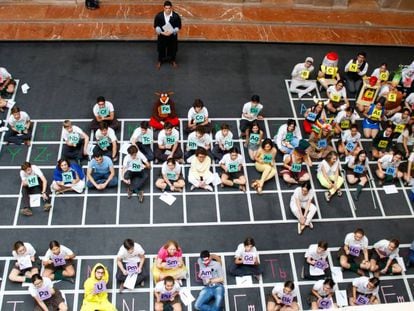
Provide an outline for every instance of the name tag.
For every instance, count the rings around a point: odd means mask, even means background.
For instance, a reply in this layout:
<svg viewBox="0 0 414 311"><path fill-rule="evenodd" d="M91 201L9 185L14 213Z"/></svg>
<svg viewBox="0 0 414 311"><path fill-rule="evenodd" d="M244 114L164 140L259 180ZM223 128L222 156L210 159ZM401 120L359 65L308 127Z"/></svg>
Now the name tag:
<svg viewBox="0 0 414 311"><path fill-rule="evenodd" d="M260 135L258 134L257 134L252 133L251 135L250 133L249 139L249 143L252 144L258 144L260 139Z"/></svg>
<svg viewBox="0 0 414 311"><path fill-rule="evenodd" d="M176 180L177 178L177 174L174 172L167 172L167 179L172 180Z"/></svg>
<svg viewBox="0 0 414 311"><path fill-rule="evenodd" d="M326 74L331 75L336 75L337 67L326 67Z"/></svg>
<svg viewBox="0 0 414 311"><path fill-rule="evenodd" d="M34 175L32 176L28 176L27 179L28 186L29 188L38 186L39 184L38 176Z"/></svg>
<svg viewBox="0 0 414 311"><path fill-rule="evenodd" d="M371 114L371 119L377 121L381 119L382 114L382 110L376 109L374 109Z"/></svg>
<svg viewBox="0 0 414 311"><path fill-rule="evenodd" d="M255 258L254 253L250 252L245 252L243 255L243 264L248 265L254 265L255 263Z"/></svg>
<svg viewBox="0 0 414 311"><path fill-rule="evenodd" d="M257 107L251 107L250 110L250 114L255 115L257 115L259 112L259 108Z"/></svg>
<svg viewBox="0 0 414 311"><path fill-rule="evenodd" d="M320 139L319 141L318 139L317 147L318 149L322 149L327 147L327 139Z"/></svg>
<svg viewBox="0 0 414 311"><path fill-rule="evenodd" d="M38 292L39 299L43 301L48 299L51 298L52 295L50 289L46 287L42 287L42 288L37 289L37 294Z"/></svg>
<svg viewBox="0 0 414 311"><path fill-rule="evenodd" d="M98 146L102 149L103 149L103 150L108 148L110 144L109 139L106 137L101 138L98 142Z"/></svg>
<svg viewBox="0 0 414 311"><path fill-rule="evenodd" d="M316 120L317 114L312 112L309 112L306 118L308 120L312 122L314 122Z"/></svg>
<svg viewBox="0 0 414 311"><path fill-rule="evenodd" d="M352 72L357 72L358 70L358 64L354 63L352 63L349 67L349 71Z"/></svg>
<svg viewBox="0 0 414 311"><path fill-rule="evenodd" d="M71 171L67 172L63 172L62 175L62 181L65 183L63 184L68 184L73 182L73 176Z"/></svg>
<svg viewBox="0 0 414 311"><path fill-rule="evenodd" d="M166 263L167 267L171 268L175 268L178 267L179 263L179 259L176 257L169 257L166 259Z"/></svg>
<svg viewBox="0 0 414 311"><path fill-rule="evenodd" d="M201 279L206 280L210 279L214 276L212 276L212 272L210 268L202 268L199 275Z"/></svg>
<svg viewBox="0 0 414 311"><path fill-rule="evenodd" d="M143 170L141 161L137 160L133 160L132 162L131 160L131 171L134 172L139 172Z"/></svg>
<svg viewBox="0 0 414 311"><path fill-rule="evenodd" d="M271 155L273 154L264 154L263 157L263 161L264 163L268 163L268 164L272 163L273 156Z"/></svg>
<svg viewBox="0 0 414 311"><path fill-rule="evenodd" d="M227 171L230 173L238 172L238 166L239 166L237 162L230 162L232 163L228 163L227 167Z"/></svg>
<svg viewBox="0 0 414 311"><path fill-rule="evenodd" d="M381 72L379 75L380 82L381 81L388 81L389 76L388 72Z"/></svg>
<svg viewBox="0 0 414 311"><path fill-rule="evenodd" d="M24 131L26 127L26 126L24 121L20 121L15 123L15 127L17 131Z"/></svg>
<svg viewBox="0 0 414 311"><path fill-rule="evenodd" d="M350 125L350 120L346 119L347 120L342 120L340 123L341 130L342 129L349 129Z"/></svg>
<svg viewBox="0 0 414 311"><path fill-rule="evenodd" d="M328 266L328 264L325 260L321 259L320 259L316 261L314 266L316 267L314 268L317 268L321 270L325 270Z"/></svg>
<svg viewBox="0 0 414 311"><path fill-rule="evenodd" d="M232 148L233 146L233 141L229 139L225 140L224 139L224 144L223 144L225 149L228 150Z"/></svg>
<svg viewBox="0 0 414 311"><path fill-rule="evenodd" d="M193 141L189 141L188 144L188 148L191 150L196 150L197 148L197 142Z"/></svg>
<svg viewBox="0 0 414 311"><path fill-rule="evenodd" d="M356 144L352 142L348 142L346 145L346 149L350 152L351 152L355 149L356 145Z"/></svg>
<svg viewBox="0 0 414 311"><path fill-rule="evenodd" d="M361 249L359 246L349 246L349 251L350 255L357 257L360 255Z"/></svg>
<svg viewBox="0 0 414 311"><path fill-rule="evenodd" d="M80 137L78 133L72 133L68 135L68 139L71 144L77 145L79 143Z"/></svg>
<svg viewBox="0 0 414 311"><path fill-rule="evenodd" d="M53 264L55 267L62 266L66 264L66 262L63 255L52 255L52 258Z"/></svg>
<svg viewBox="0 0 414 311"><path fill-rule="evenodd" d="M99 108L98 113L99 116L101 117L105 117L109 115L109 109L106 107L102 107L104 108Z"/></svg>
<svg viewBox="0 0 414 311"><path fill-rule="evenodd" d="M163 301L170 301L172 297L172 293L170 292L163 292L165 293L161 293L160 296L160 300Z"/></svg>
<svg viewBox="0 0 414 311"><path fill-rule="evenodd" d="M358 297L356 299L356 304L359 305L367 305L369 302L369 298L364 295L358 295Z"/></svg>
<svg viewBox="0 0 414 311"><path fill-rule="evenodd" d="M24 270L32 267L32 263L31 259L29 255L25 255L27 256L22 257L17 260L18 265L20 270Z"/></svg>
<svg viewBox="0 0 414 311"><path fill-rule="evenodd" d="M353 168L354 173L358 174L362 174L364 171L364 166L360 165L355 165L354 170Z"/></svg>
<svg viewBox="0 0 414 311"><path fill-rule="evenodd" d="M300 172L302 168L302 164L300 163L293 163L291 166L291 171L296 173Z"/></svg>
<svg viewBox="0 0 414 311"><path fill-rule="evenodd" d="M168 145L174 145L176 140L175 141L175 137L171 135L167 135L166 137L165 135L165 144Z"/></svg>
<svg viewBox="0 0 414 311"><path fill-rule="evenodd" d="M331 93L330 95L330 99L334 102L339 102L341 98L341 95L335 93Z"/></svg>
<svg viewBox="0 0 414 311"><path fill-rule="evenodd" d="M405 124L397 124L394 130L394 132L398 133L402 133L403 132L405 128Z"/></svg>
<svg viewBox="0 0 414 311"><path fill-rule="evenodd" d="M149 134L146 134L142 135L142 144L144 145L148 145L152 143L152 138Z"/></svg>
<svg viewBox="0 0 414 311"><path fill-rule="evenodd" d="M397 98L397 93L395 92L391 92L389 93L387 98L389 102L396 102Z"/></svg>
<svg viewBox="0 0 414 311"><path fill-rule="evenodd" d="M309 70L303 70L301 73L301 78L305 79L305 80L309 78L310 72Z"/></svg>
<svg viewBox="0 0 414 311"><path fill-rule="evenodd" d="M391 176L395 176L396 170L397 169L393 166L390 166L386 168L385 174Z"/></svg>
<svg viewBox="0 0 414 311"><path fill-rule="evenodd" d="M204 114L199 113L195 115L194 119L196 123L203 123L205 119L205 118Z"/></svg>
<svg viewBox="0 0 414 311"><path fill-rule="evenodd" d="M291 305L293 301L293 297L292 295L288 295L284 294L282 297L282 304L287 305Z"/></svg>
<svg viewBox="0 0 414 311"><path fill-rule="evenodd" d="M332 300L329 298L322 298L321 300L320 298L318 305L320 309L331 309L332 305Z"/></svg>
<svg viewBox="0 0 414 311"><path fill-rule="evenodd" d="M136 262L126 262L126 270L130 276L131 275L137 273L138 273L138 266Z"/></svg>
<svg viewBox="0 0 414 311"><path fill-rule="evenodd" d="M387 148L388 144L388 141L386 140L380 140L378 144L379 149L380 148L385 148L383 149Z"/></svg>
<svg viewBox="0 0 414 311"><path fill-rule="evenodd" d="M161 105L161 113L164 114L169 114L171 113L171 109L170 105Z"/></svg>
<svg viewBox="0 0 414 311"><path fill-rule="evenodd" d="M106 287L106 283L103 281L101 281L94 284L94 293L97 294L104 292L106 292L107 288Z"/></svg>

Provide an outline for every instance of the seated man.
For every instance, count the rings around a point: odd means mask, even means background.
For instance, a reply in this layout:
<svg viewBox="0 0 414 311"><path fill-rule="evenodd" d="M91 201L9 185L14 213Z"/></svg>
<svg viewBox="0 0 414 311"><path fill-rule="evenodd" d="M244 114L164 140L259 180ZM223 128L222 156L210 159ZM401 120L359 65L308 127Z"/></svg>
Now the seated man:
<svg viewBox="0 0 414 311"><path fill-rule="evenodd" d="M154 289L154 296L155 304L154 311L162 311L169 307L168 311L169 310L176 311L181 311L182 309L181 303L179 298L180 286L178 282L174 280L173 276L168 276L163 280L158 282Z"/></svg>
<svg viewBox="0 0 414 311"><path fill-rule="evenodd" d="M290 91L293 93L297 93L299 98L301 98L306 94L311 95L311 93L317 86L315 81L308 81L310 74L314 71L313 62L313 57L307 57L304 63L300 63L296 64L291 74L292 78L290 86Z"/></svg>
<svg viewBox="0 0 414 311"><path fill-rule="evenodd" d="M368 64L366 61L366 56L367 56L365 52L359 52L356 57L350 60L347 64L344 69L346 77L346 87L350 97L355 97L359 91L361 87L363 82L362 78L366 75L368 68Z"/></svg>
<svg viewBox="0 0 414 311"><path fill-rule="evenodd" d="M24 162L21 166L20 176L22 184L22 202L23 208L20 213L26 216L32 216L32 210L30 206L30 199L29 194L35 194L41 192L41 197L44 203L43 211L47 212L52 207L50 197L49 187L47 187L47 181L41 170L37 166L32 164L28 162Z"/></svg>
<svg viewBox="0 0 414 311"><path fill-rule="evenodd" d="M198 276L202 281L204 286L195 302L194 306L196 310L219 310L222 308L222 304L224 297L224 288L223 284L224 280L224 276L222 268L220 263L214 260L213 259L213 255L207 250L205 250L200 253L200 257L197 261L200 269L198 275ZM210 300L214 300L212 306L210 306Z"/></svg>
<svg viewBox="0 0 414 311"><path fill-rule="evenodd" d="M181 162L182 162L183 153L180 146L179 139L179 132L175 129L171 123L167 122L164 125L164 129L159 132L158 139L158 143L154 145L154 149L155 161L164 162L169 159L172 158Z"/></svg>
<svg viewBox="0 0 414 311"><path fill-rule="evenodd" d="M115 118L115 114L113 104L110 102L105 100L104 96L99 96L96 103L93 108L94 119L92 120L91 125L91 129L96 131L99 127L100 122L106 122L110 128L114 129L112 130L117 130L119 126L119 121Z"/></svg>
<svg viewBox="0 0 414 311"><path fill-rule="evenodd" d="M89 141L89 136L84 133L82 129L77 126L73 125L70 120L65 120L63 123L62 137L65 143L62 149L62 157L70 160L74 160L78 162L82 160L88 153L87 149Z"/></svg>
<svg viewBox="0 0 414 311"><path fill-rule="evenodd" d="M10 98L13 94L15 90L15 87L16 83L12 78L11 74L8 72L6 68L2 67L0 67L0 94L1 98Z"/></svg>
<svg viewBox="0 0 414 311"><path fill-rule="evenodd" d="M10 128L10 130L5 133L4 140L8 143L18 144L19 145L23 143L28 146L32 145L31 144L31 136L32 138L31 129L31 123L29 115L25 112L20 110L20 108L15 106L11 110L11 114L8 119L8 123Z"/></svg>
<svg viewBox="0 0 414 311"><path fill-rule="evenodd" d="M385 130L378 132L372 142L372 154L373 158L377 159L380 158L392 150L393 144L393 127L391 124L387 124Z"/></svg>
<svg viewBox="0 0 414 311"><path fill-rule="evenodd" d="M291 154L296 146L297 147L302 136L300 132L300 128L297 126L296 121L292 119L288 119L286 124L280 126L277 133L274 138L274 141L280 151L285 154Z"/></svg>
<svg viewBox="0 0 414 311"><path fill-rule="evenodd" d="M380 280L376 277L369 278L365 276L362 276L354 279L352 283L348 289L348 293L349 303L352 306L356 306L372 304L379 304L380 302L378 295L379 287Z"/></svg>
<svg viewBox="0 0 414 311"><path fill-rule="evenodd" d="M103 151L99 150L93 155L93 159L89 162L87 172L87 188L94 188L98 190L103 190L109 187L116 187L118 183L118 179L115 175L115 171L114 166L112 160L108 156L104 156Z"/></svg>
<svg viewBox="0 0 414 311"><path fill-rule="evenodd" d="M398 263L396 259L399 255L399 248L400 241L395 239L388 240L384 239L377 242L373 245L373 249L371 249L370 264L370 270L377 278L382 274L400 274L402 271L402 267Z"/></svg>
<svg viewBox="0 0 414 311"><path fill-rule="evenodd" d="M176 113L175 107L175 103L170 99L169 95L174 94L170 92L171 93L160 93L162 94L157 93L155 94L160 96L158 100L154 103L153 108L152 115L149 122L150 126L156 130L162 130L167 122L171 124L174 128L175 127L179 126L179 120Z"/></svg>
<svg viewBox="0 0 414 311"><path fill-rule="evenodd" d="M196 149L200 147L205 149L210 157L212 159L213 159L213 155L211 153L211 149L212 139L210 135L206 132L204 127L202 126L197 126L196 128L193 132L189 134L186 149L185 155L184 156L185 160L188 160L191 156L195 154Z"/></svg>
<svg viewBox="0 0 414 311"><path fill-rule="evenodd" d="M105 122L101 122L99 129L96 131L95 135L97 143L93 150L93 154L101 150L103 154L111 158L115 163L118 159L118 141L114 130L108 126Z"/></svg>
<svg viewBox="0 0 414 311"><path fill-rule="evenodd" d="M143 153L148 160L148 161L152 161L154 160L154 156L153 152L151 148L153 141L153 132L149 125L149 121L142 121L139 127L135 129L130 139L131 144L137 146L139 150Z"/></svg>

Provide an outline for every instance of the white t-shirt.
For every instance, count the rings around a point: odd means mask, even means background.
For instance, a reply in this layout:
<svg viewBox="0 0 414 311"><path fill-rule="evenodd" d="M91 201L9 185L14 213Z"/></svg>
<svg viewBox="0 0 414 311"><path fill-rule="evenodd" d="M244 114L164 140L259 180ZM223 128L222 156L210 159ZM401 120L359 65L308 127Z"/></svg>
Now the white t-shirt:
<svg viewBox="0 0 414 311"><path fill-rule="evenodd" d="M346 89L343 87L340 91L336 90L335 85L332 85L328 87L327 92L328 96L332 101L334 97L335 96L339 96L339 100L343 99L347 99Z"/></svg>
<svg viewBox="0 0 414 311"><path fill-rule="evenodd" d="M328 176L332 176L336 174L336 172L338 169L340 163L337 161L331 166L328 164L326 160L324 160L319 164L318 169L318 174L321 173L322 166L325 170L325 171Z"/></svg>
<svg viewBox="0 0 414 311"><path fill-rule="evenodd" d="M393 166L397 168L398 168L399 164L400 166L401 161L396 161L398 162L393 163L393 155L391 154L385 154L385 155L381 157L378 161L380 162L382 169L386 169L389 167Z"/></svg>
<svg viewBox="0 0 414 311"><path fill-rule="evenodd" d="M349 247L358 247L362 250L363 249L367 249L368 247L368 238L364 235L360 241L359 239L359 241L354 238L355 234L352 232L350 233L348 233L345 237L344 244L348 246Z"/></svg>
<svg viewBox="0 0 414 311"><path fill-rule="evenodd" d="M138 152L135 159L132 158L129 154L124 157L123 162L123 168L127 170L132 171L137 170L135 171L140 171L144 169L144 163L148 162L148 161L144 154L139 151ZM138 168L134 168L136 164Z"/></svg>
<svg viewBox="0 0 414 311"><path fill-rule="evenodd" d="M394 125L403 124L408 124L409 120L410 122L410 117L408 117L405 119L402 118L402 113L400 112L396 113L392 116L392 117L388 119L388 121L392 121Z"/></svg>
<svg viewBox="0 0 414 311"><path fill-rule="evenodd" d="M223 164L227 167L232 164L236 164L239 169L240 164L241 165L244 165L245 162L243 156L239 154L238 154L236 159L234 160L231 159L231 157L230 153L228 153L223 156L224 157L220 160L219 164Z"/></svg>
<svg viewBox="0 0 414 311"><path fill-rule="evenodd" d="M307 71L309 71L309 75L314 70L314 66L312 64L308 69L305 65L305 63L300 63L296 64L292 71L291 75L293 80L302 81L308 80L302 76L302 72Z"/></svg>
<svg viewBox="0 0 414 311"><path fill-rule="evenodd" d="M326 281L322 279L320 280L319 280L314 284L313 289L315 291L322 297L325 297L329 295L329 294L333 294L335 291L336 284L334 287L330 289L329 293L325 292L323 286L324 288L324 281Z"/></svg>
<svg viewBox="0 0 414 311"><path fill-rule="evenodd" d="M165 132L165 130L161 130L158 136L158 145L168 146L172 146L173 145L179 141L179 132L174 128L172 131L171 135L167 136ZM170 139L174 140L172 144L171 141L167 141L167 138Z"/></svg>
<svg viewBox="0 0 414 311"><path fill-rule="evenodd" d="M377 68L372 72L371 77L373 76L377 78L379 80L381 80L381 73L386 74L387 80L383 80L386 81L387 81L389 77L389 72L387 69L385 72L381 72L380 69L381 68Z"/></svg>
<svg viewBox="0 0 414 311"><path fill-rule="evenodd" d="M162 165L161 172L164 176L165 174L169 180L176 180L179 178L182 171L182 166L177 161L173 170L170 170L166 160Z"/></svg>
<svg viewBox="0 0 414 311"><path fill-rule="evenodd" d="M308 201L314 198L314 193L313 189L310 189L305 197L302 192L302 187L298 186L294 191L292 196L291 197L290 205L296 205L296 199L298 199L300 201L302 209L303 208L305 208Z"/></svg>
<svg viewBox="0 0 414 311"><path fill-rule="evenodd" d="M371 294L375 296L378 296L378 292L379 288L377 285L377 287L373 289L369 289L367 286L369 282L369 278L364 276L360 277L359 277L353 280L352 285L352 286L356 287L357 292L361 293L366 295Z"/></svg>
<svg viewBox="0 0 414 311"><path fill-rule="evenodd" d="M276 283L276 284L272 290L272 294L276 295L280 300L283 297L284 293L284 283ZM297 296L297 292L295 287L294 291L293 289L290 294L293 298Z"/></svg>
<svg viewBox="0 0 414 311"><path fill-rule="evenodd" d="M26 172L22 170L20 170L20 177L22 181L27 181L27 178L30 176L38 176L39 178L44 176L42 172L38 166L33 164L31 165L32 173L30 175L26 174Z"/></svg>
<svg viewBox="0 0 414 311"><path fill-rule="evenodd" d="M6 68L2 67L0 67L0 83L3 83L5 80L10 79L12 78L11 74L8 72Z"/></svg>
<svg viewBox="0 0 414 311"><path fill-rule="evenodd" d="M78 139L81 139L82 137L82 135L86 135L81 128L75 125L73 125L72 127L72 131L70 134L69 131L67 129L63 128L62 131L62 137L64 141L68 141L72 135L77 135Z"/></svg>
<svg viewBox="0 0 414 311"><path fill-rule="evenodd" d="M349 129L344 131L341 134L341 139L344 143L345 145L350 142L356 144L360 141L361 137L361 135L358 131L355 136L352 136L351 134L351 130Z"/></svg>
<svg viewBox="0 0 414 311"><path fill-rule="evenodd" d="M100 129L97 130L95 134L95 137L97 141L101 140L104 137L110 138L109 139L109 141L110 143L118 141L117 140L117 138L115 132L112 128L108 128L107 135L105 136L102 133Z"/></svg>
<svg viewBox="0 0 414 311"><path fill-rule="evenodd" d="M409 94L405 100L405 103L408 103L410 105L414 105L414 92L413 92Z"/></svg>
<svg viewBox="0 0 414 311"><path fill-rule="evenodd" d="M64 257L67 256L72 256L73 254L72 250L63 245L60 245L60 251L59 255ZM45 260L51 260L52 258L53 253L52 252L50 249L48 249L44 257Z"/></svg>
<svg viewBox="0 0 414 311"><path fill-rule="evenodd" d="M187 146L189 146L189 144L194 143L198 146L196 147L201 147L206 148L206 146L210 146L212 142L212 139L210 135L206 133L201 137L199 139L196 135L196 132L194 131L188 135L188 141Z"/></svg>
<svg viewBox="0 0 414 311"><path fill-rule="evenodd" d="M358 68L361 70L358 73L358 75L362 77L367 73L368 69L368 64L366 61L365 64L363 68L362 68ZM349 71L350 65L353 63L357 63L359 67L361 63L356 62L354 59L351 59L347 64L345 67L345 70L346 72Z"/></svg>
<svg viewBox="0 0 414 311"><path fill-rule="evenodd" d="M180 291L180 285L176 282L174 282L174 286L173 287L170 291L166 290L165 286L164 281L159 281L155 286L154 291L160 293L161 297L161 301L169 301L173 294Z"/></svg>
<svg viewBox="0 0 414 311"><path fill-rule="evenodd" d="M35 256L36 252L32 245L30 243L26 242L23 242L25 249L26 247L26 252L24 254L20 255L14 250L12 251L12 255L17 261L20 258L28 256L33 257L31 256Z"/></svg>
<svg viewBox="0 0 414 311"><path fill-rule="evenodd" d="M399 256L399 249L398 247L396 248L391 252L388 248L390 241L384 239L375 243L373 246L378 252L384 256L391 258L389 259L394 259Z"/></svg>
<svg viewBox="0 0 414 311"><path fill-rule="evenodd" d="M250 102L245 103L242 110L242 114L241 119L252 121L257 119L257 116L261 113L259 112L263 109L263 105L259 103L254 107L252 107L252 102L248 101ZM252 115L252 118L250 119L246 118L244 115L244 114L248 114Z"/></svg>
<svg viewBox="0 0 414 311"><path fill-rule="evenodd" d="M139 127L135 129L130 139L131 144L132 143L139 142L144 144L148 144L151 143L153 140L153 131L149 128L147 129L145 133L143 133L141 127ZM144 143L143 141L143 136L146 137L146 140ZM150 142L147 141L149 138L150 140Z"/></svg>
<svg viewBox="0 0 414 311"><path fill-rule="evenodd" d="M195 107L191 107L188 112L188 120L195 120L197 124L198 123L203 123L207 118L208 120L208 111L206 107L204 107L197 113L194 108Z"/></svg>
<svg viewBox="0 0 414 311"><path fill-rule="evenodd" d="M240 243L237 248L235 252L234 258L244 258L244 255L252 255L254 259L258 258L258 254L257 250L255 246L253 246L249 252L246 252L245 249L244 243Z"/></svg>
<svg viewBox="0 0 414 311"><path fill-rule="evenodd" d="M233 140L233 135L231 131L228 131L228 134L225 136L223 135L222 130L218 130L220 131L216 132L215 137L216 144L222 144L225 148L226 150L230 149L233 145L232 138Z"/></svg>
<svg viewBox="0 0 414 311"><path fill-rule="evenodd" d="M287 129L288 125L286 124L284 124L280 126L275 138L275 143L276 143L278 148L280 149L282 147L282 143L286 138L287 133L288 133ZM291 132L295 138L300 139L302 138L299 127L297 126L293 132Z"/></svg>
<svg viewBox="0 0 414 311"><path fill-rule="evenodd" d="M18 123L23 125L26 126L26 123L31 120L30 119L29 115L25 112L24 111L20 111L20 119L18 120L15 119L13 115L14 114L10 114L8 121L8 124L12 127L16 127L17 122Z"/></svg>
<svg viewBox="0 0 414 311"><path fill-rule="evenodd" d="M352 113L348 118L347 113L345 110L341 110L343 111L339 111L336 117L335 116L334 123L335 123L341 124L342 121L349 120L350 123L352 124L356 123L355 122L358 118L359 117L357 113L355 112Z"/></svg>
<svg viewBox="0 0 414 311"><path fill-rule="evenodd" d="M47 288L50 292L53 288L53 284L51 280L47 277L42 277L43 281L43 285L42 285L41 289ZM28 290L30 295L33 297L39 297L38 287L37 289L34 284L31 283L29 286Z"/></svg>
<svg viewBox="0 0 414 311"><path fill-rule="evenodd" d="M414 134L413 132L410 136L408 129L405 129L401 135L397 138L397 143L403 143L403 137L408 138L407 143L408 146L414 145Z"/></svg>
<svg viewBox="0 0 414 311"><path fill-rule="evenodd" d="M307 250L304 257L306 258L310 258L309 257L315 260L319 260L322 259L326 260L326 259L328 255L328 250L324 251L320 253L317 252L318 246L317 244L311 244Z"/></svg>
<svg viewBox="0 0 414 311"><path fill-rule="evenodd" d="M134 243L134 249L132 253L128 253L128 250L122 245L119 250L117 254L117 258L121 259L124 262L135 262L139 263L141 259L140 256L144 256L145 252L141 245L137 243Z"/></svg>
<svg viewBox="0 0 414 311"><path fill-rule="evenodd" d="M112 103L108 101L105 101L105 103L104 107L100 108L98 104L96 103L93 108L93 112L95 116L100 116L104 117L109 116L110 113L115 111Z"/></svg>

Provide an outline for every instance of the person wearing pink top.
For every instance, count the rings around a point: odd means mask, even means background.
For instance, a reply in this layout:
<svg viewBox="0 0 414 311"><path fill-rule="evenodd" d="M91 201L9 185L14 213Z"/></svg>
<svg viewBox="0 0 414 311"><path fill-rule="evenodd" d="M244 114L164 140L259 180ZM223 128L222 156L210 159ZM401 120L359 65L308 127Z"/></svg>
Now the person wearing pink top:
<svg viewBox="0 0 414 311"><path fill-rule="evenodd" d="M179 246L177 242L173 240L169 240L161 247L158 253L154 263L152 272L154 281L156 283L162 280L167 276L171 276L180 283L182 279L185 279L187 274L187 269L184 263L182 256L182 250Z"/></svg>

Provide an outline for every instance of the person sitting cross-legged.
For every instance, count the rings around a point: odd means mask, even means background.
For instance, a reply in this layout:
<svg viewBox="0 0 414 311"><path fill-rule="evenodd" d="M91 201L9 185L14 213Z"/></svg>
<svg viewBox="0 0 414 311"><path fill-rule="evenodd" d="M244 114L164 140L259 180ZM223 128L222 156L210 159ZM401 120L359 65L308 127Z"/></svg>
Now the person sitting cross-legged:
<svg viewBox="0 0 414 311"><path fill-rule="evenodd" d="M107 156L105 156L101 150L97 150L94 154L92 160L89 162L87 172L87 188L93 188L99 190L103 190L110 187L116 187L118 183L118 179L115 175L115 171L113 163L111 159Z"/></svg>

